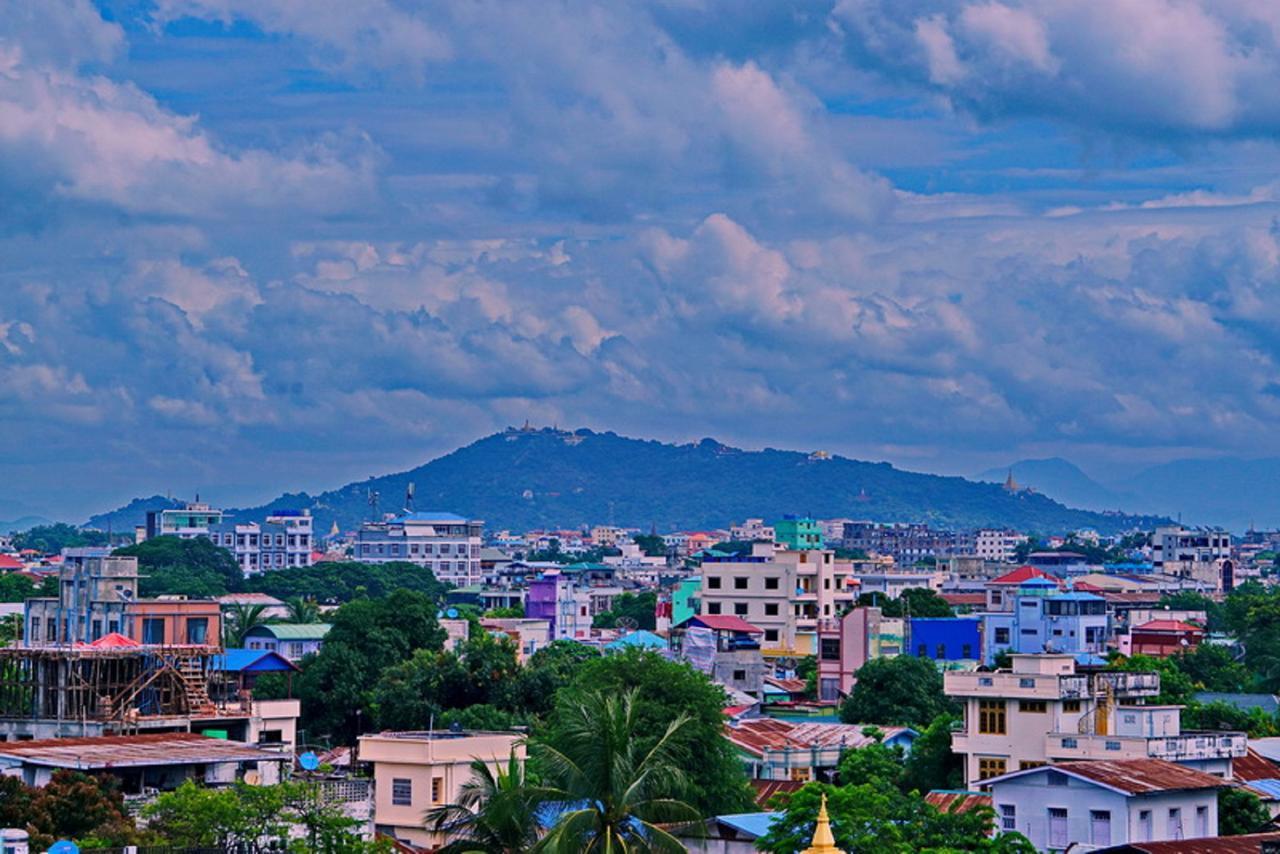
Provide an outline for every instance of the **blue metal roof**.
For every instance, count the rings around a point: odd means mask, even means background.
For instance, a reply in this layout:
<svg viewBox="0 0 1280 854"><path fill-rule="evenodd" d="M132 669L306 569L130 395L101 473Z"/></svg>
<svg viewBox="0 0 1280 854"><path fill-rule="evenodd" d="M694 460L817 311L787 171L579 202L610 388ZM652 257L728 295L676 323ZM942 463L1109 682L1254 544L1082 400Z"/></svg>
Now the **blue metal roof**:
<svg viewBox="0 0 1280 854"><path fill-rule="evenodd" d="M1048 597L1056 601L1066 600L1075 601L1105 601L1103 597L1093 594L1085 592L1070 592L1050 597Z"/></svg>
<svg viewBox="0 0 1280 854"><path fill-rule="evenodd" d="M605 649L620 649L630 647L636 647L648 649L665 649L668 645L665 639L647 630L637 630L616 639L605 645Z"/></svg>
<svg viewBox="0 0 1280 854"><path fill-rule="evenodd" d="M1244 783L1248 788L1255 789L1265 793L1273 799L1280 799L1280 778L1272 779L1251 780Z"/></svg>
<svg viewBox="0 0 1280 854"><path fill-rule="evenodd" d="M773 823L785 814L777 811L762 812L716 816L714 821L725 825L744 835L754 838L758 838L766 834Z"/></svg>
<svg viewBox="0 0 1280 854"><path fill-rule="evenodd" d="M278 653L268 650L254 650L238 648L229 648L213 658L213 666L215 670L236 673L283 672L300 669Z"/></svg>
<svg viewBox="0 0 1280 854"><path fill-rule="evenodd" d="M399 516L397 521L406 521L451 523L455 524L469 522L467 518L456 514L445 512L421 511L416 511Z"/></svg>

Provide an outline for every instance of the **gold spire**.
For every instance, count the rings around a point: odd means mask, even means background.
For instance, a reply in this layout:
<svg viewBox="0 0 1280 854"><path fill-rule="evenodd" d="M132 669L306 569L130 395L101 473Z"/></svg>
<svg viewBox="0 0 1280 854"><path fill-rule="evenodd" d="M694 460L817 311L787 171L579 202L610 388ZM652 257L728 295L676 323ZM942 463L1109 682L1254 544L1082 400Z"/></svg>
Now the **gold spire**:
<svg viewBox="0 0 1280 854"><path fill-rule="evenodd" d="M834 837L831 829L827 810L825 793L823 793L814 835L810 846L800 854L844 854L836 847Z"/></svg>
<svg viewBox="0 0 1280 854"><path fill-rule="evenodd" d="M1008 492L1016 492L1021 491L1019 485L1014 478L1012 471L1010 467L1004 487Z"/></svg>

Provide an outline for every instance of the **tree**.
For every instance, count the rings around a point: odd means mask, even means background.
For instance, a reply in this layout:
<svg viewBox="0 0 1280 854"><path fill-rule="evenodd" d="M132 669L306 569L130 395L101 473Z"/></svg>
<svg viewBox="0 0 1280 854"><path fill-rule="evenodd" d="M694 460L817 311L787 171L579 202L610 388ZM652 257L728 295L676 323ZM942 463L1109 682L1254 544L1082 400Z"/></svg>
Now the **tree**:
<svg viewBox="0 0 1280 854"><path fill-rule="evenodd" d="M245 647L247 633L252 629L267 624L268 620L266 616L267 606L260 604L235 604L223 610L223 643L226 648L237 649Z"/></svg>
<svg viewBox="0 0 1280 854"><path fill-rule="evenodd" d="M952 702L944 695L942 676L930 660L907 656L872 659L857 671L854 688L840 707L840 720L849 723L913 726L918 729L924 728L939 715L953 710Z"/></svg>
<svg viewBox="0 0 1280 854"><path fill-rule="evenodd" d="M857 601L857 606L871 606L880 607L884 616L898 618L910 616L927 618L948 617L954 616L954 612L950 605L930 588L909 588L904 590L899 598L889 600L879 593L865 593L860 595Z"/></svg>
<svg viewBox="0 0 1280 854"><path fill-rule="evenodd" d="M26 599L37 595L36 585L26 576L14 572L0 574L0 602L11 603L22 602Z"/></svg>
<svg viewBox="0 0 1280 854"><path fill-rule="evenodd" d="M1268 827L1271 820L1270 813L1258 797L1247 791L1237 788L1221 788L1218 792L1219 836L1239 835L1259 832Z"/></svg>
<svg viewBox="0 0 1280 854"><path fill-rule="evenodd" d="M809 782L796 792L777 797L778 805L785 811L756 842L758 849L777 854L795 854L808 847L824 793L833 833L838 848L845 851L884 851L900 854L922 851L970 851L1030 854L1035 850L1025 838L1017 834L1001 834L993 839L987 836L994 816L989 808L960 812L941 812L917 797L905 795L895 789L874 783L840 786Z"/></svg>
<svg viewBox="0 0 1280 854"><path fill-rule="evenodd" d="M242 571L231 552L212 543L207 537L184 539L170 534L149 539L144 542L115 550L114 555L137 557L140 577L139 594L145 597L167 594L200 597L215 597L244 590L245 584Z"/></svg>
<svg viewBox="0 0 1280 854"><path fill-rule="evenodd" d="M548 717L540 740L558 749L569 750L569 736L565 731L566 724L590 692L603 691L618 695L635 689L634 712L640 724L638 750L650 750L671 722L684 715L690 719L672 738L671 750L689 774L689 802L703 815L743 812L753 807L754 799L740 760L723 736L725 692L704 675L683 663L670 661L654 653L635 649L589 660L580 667L572 683L557 692L555 707Z"/></svg>
<svg viewBox="0 0 1280 854"><path fill-rule="evenodd" d="M612 608L597 615L593 621L593 628L617 628L619 619L626 618L633 621L635 628L653 630L656 626L656 618L655 614L657 597L656 591L645 591L638 594L626 592L620 594L614 599Z"/></svg>
<svg viewBox="0 0 1280 854"><path fill-rule="evenodd" d="M301 596L293 596L286 601L288 612L283 621L290 624L312 624L320 622L320 609L315 599Z"/></svg>
<svg viewBox="0 0 1280 854"><path fill-rule="evenodd" d="M518 705L527 715L541 717L552 711L557 691L574 682L577 675L588 662L601 658L600 650L571 640L557 640L538 650L530 657L521 671L517 688L519 695Z"/></svg>
<svg viewBox="0 0 1280 854"><path fill-rule="evenodd" d="M655 557L661 557L667 555L667 547L662 537L655 534L637 534L633 536L633 541L639 546L641 550L646 556Z"/></svg>
<svg viewBox="0 0 1280 854"><path fill-rule="evenodd" d="M493 608L483 614L484 618L505 619L516 619L525 617L524 608L519 606L511 606L509 607Z"/></svg>
<svg viewBox="0 0 1280 854"><path fill-rule="evenodd" d="M1157 604L1157 607L1171 610L1202 611L1206 612L1207 622L1206 628L1211 631L1216 631L1220 630L1222 608L1219 604L1203 594L1188 590L1183 590L1163 595Z"/></svg>
<svg viewBox="0 0 1280 854"><path fill-rule="evenodd" d="M13 547L19 550L33 549L43 554L55 554L66 548L108 545L108 535L101 531L81 529L67 523L55 523L48 525L36 526L13 535Z"/></svg>
<svg viewBox="0 0 1280 854"><path fill-rule="evenodd" d="M1231 693L1250 691L1254 678L1247 667L1236 660L1228 647L1207 643L1172 658L1175 664L1200 690Z"/></svg>
<svg viewBox="0 0 1280 854"><path fill-rule="evenodd" d="M526 777L526 766L513 748L505 768L499 765L495 772L486 761L476 760L471 763L472 778L461 785L457 802L428 810L425 827L446 836L448 843L438 850L441 854L461 854L465 852L484 852L488 854L521 854L534 848L543 829L539 807L547 798L545 790L532 786Z"/></svg>
<svg viewBox="0 0 1280 854"><path fill-rule="evenodd" d="M538 850L566 854L622 851L683 853L687 849L667 828L672 825L697 823L701 813L682 798L689 788L677 739L691 721L686 715L675 715L657 735L644 727L637 706L637 690L617 694L604 690L582 693L559 708L557 743L540 742L533 745L550 799L568 806L538 846Z"/></svg>
<svg viewBox="0 0 1280 854"><path fill-rule="evenodd" d="M1224 702L1200 703L1194 701L1186 705L1182 713L1182 726L1184 730L1220 731L1224 730L1245 731L1250 738L1262 738L1280 736L1280 722L1277 718L1256 707L1245 709Z"/></svg>
<svg viewBox="0 0 1280 854"><path fill-rule="evenodd" d="M394 562L383 564L368 564L357 562L322 562L306 567L282 568L254 576L247 581L248 589L286 600L292 597L302 597L325 603L342 603L363 597L380 598L399 588L419 592L437 603L443 602L446 586L436 579L430 569L407 562Z"/></svg>
<svg viewBox="0 0 1280 854"><path fill-rule="evenodd" d="M960 719L946 713L936 717L913 742L911 751L907 757L901 783L902 791L926 793L934 789L948 789L961 788L963 784L963 764L959 754L952 753L951 746L952 725Z"/></svg>
<svg viewBox="0 0 1280 854"><path fill-rule="evenodd" d="M899 787L904 774L904 752L900 746L889 747L883 743L883 732L873 727L864 728L864 734L876 739L873 743L860 748L846 751L841 757L838 766L838 778L842 784L872 783L881 786Z"/></svg>
<svg viewBox="0 0 1280 854"><path fill-rule="evenodd" d="M91 838L104 841L111 845L121 845L135 843L138 835L135 824L127 812L116 779L108 775L97 777L76 771L58 770L52 775L50 782L30 795L27 819L18 826L26 825L32 834L32 845L41 851L59 838L82 839Z"/></svg>
<svg viewBox="0 0 1280 854"><path fill-rule="evenodd" d="M446 637L436 620L436 603L424 594L406 590L398 590L379 599L358 599L341 606L331 617L331 628L320 651L304 670L300 679L298 694L302 702L306 727L315 733L328 734L349 742L363 726L373 724L368 718L373 689L385 669L410 659L417 650L439 651Z"/></svg>

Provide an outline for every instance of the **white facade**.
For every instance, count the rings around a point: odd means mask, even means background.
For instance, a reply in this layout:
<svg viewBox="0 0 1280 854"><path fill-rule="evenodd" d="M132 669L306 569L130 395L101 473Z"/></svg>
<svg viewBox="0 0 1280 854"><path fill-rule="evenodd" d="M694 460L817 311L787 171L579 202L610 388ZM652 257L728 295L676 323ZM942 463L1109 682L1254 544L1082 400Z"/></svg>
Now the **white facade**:
<svg viewBox="0 0 1280 854"><path fill-rule="evenodd" d="M253 574L270 570L311 565L315 542L313 530L313 520L308 510L298 511L278 511L267 517L264 523L222 524L210 528L205 534L214 544L227 549L233 553L243 572Z"/></svg>
<svg viewBox="0 0 1280 854"><path fill-rule="evenodd" d="M774 542L774 530L772 526L766 524L763 518L749 518L739 525L730 526L730 539L740 542L748 542L759 541Z"/></svg>
<svg viewBox="0 0 1280 854"><path fill-rule="evenodd" d="M1009 563L1014 562L1015 558L1015 550L1018 545L1027 541L1027 536L1010 530L990 529L982 529L975 532L974 549L974 554L983 559Z"/></svg>
<svg viewBox="0 0 1280 854"><path fill-rule="evenodd" d="M481 555L483 522L448 513L414 512L382 522L363 524L358 533L354 554L355 560L367 563L409 562L431 569L438 580L461 586L476 585L482 583Z"/></svg>

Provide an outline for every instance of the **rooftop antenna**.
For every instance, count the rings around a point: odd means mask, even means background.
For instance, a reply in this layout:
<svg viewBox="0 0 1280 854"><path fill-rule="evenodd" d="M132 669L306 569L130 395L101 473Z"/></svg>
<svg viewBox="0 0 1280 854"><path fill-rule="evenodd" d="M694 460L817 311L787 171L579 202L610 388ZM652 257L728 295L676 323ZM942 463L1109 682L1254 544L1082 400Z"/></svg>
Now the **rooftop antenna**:
<svg viewBox="0 0 1280 854"><path fill-rule="evenodd" d="M406 513L411 513L414 509L415 483L410 481L407 485L405 497L405 503Z"/></svg>
<svg viewBox="0 0 1280 854"><path fill-rule="evenodd" d="M380 497L379 492L375 490L368 490L368 503L370 508L371 520L375 522L379 521L378 513L378 509Z"/></svg>

